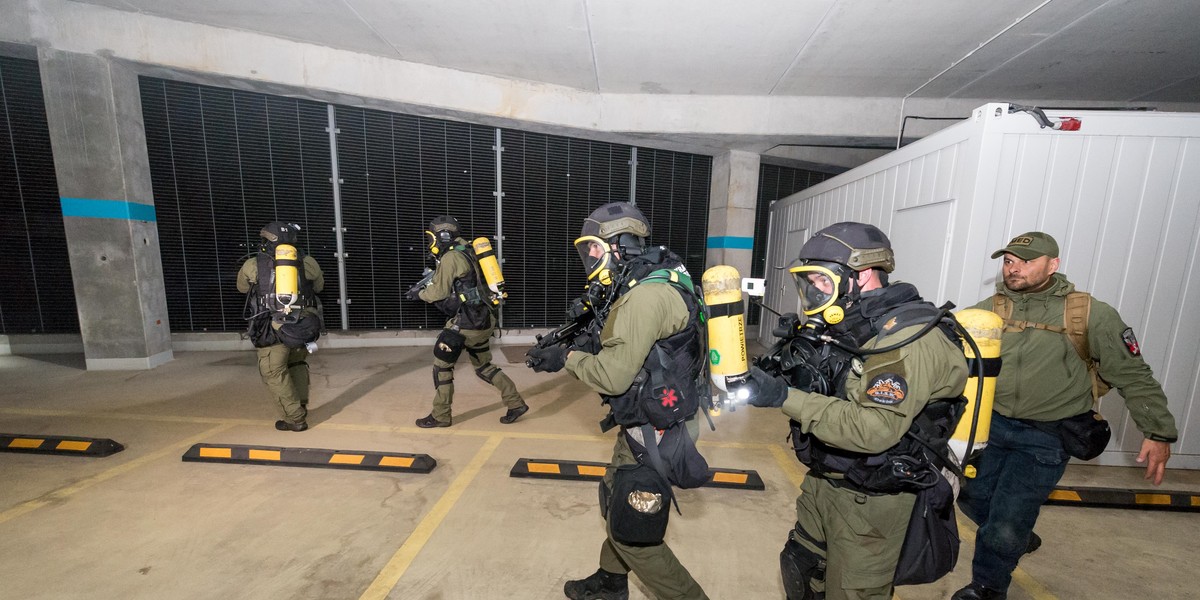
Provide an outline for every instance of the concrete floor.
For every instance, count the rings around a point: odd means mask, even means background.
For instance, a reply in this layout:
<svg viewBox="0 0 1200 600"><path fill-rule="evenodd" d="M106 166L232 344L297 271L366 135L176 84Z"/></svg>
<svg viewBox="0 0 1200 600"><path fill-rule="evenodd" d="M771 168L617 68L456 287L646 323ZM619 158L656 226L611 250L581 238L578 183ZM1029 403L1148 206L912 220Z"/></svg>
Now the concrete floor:
<svg viewBox="0 0 1200 600"><path fill-rule="evenodd" d="M324 349L311 358L313 386L309 432L275 432L275 415L256 371L253 352L179 352L171 363L144 372L86 372L80 356L0 356L0 433L110 437L128 449L105 459L0 453L0 598L233 598L560 599L563 581L592 573L603 534L594 483L509 478L509 470L520 457L606 461L613 439L597 430L603 413L597 397L568 375L540 375L496 352L496 360L515 381L533 409L514 425L498 424L503 409L495 392L462 367L458 370L455 425L450 429L418 430L412 421L429 413L431 390L428 347ZM703 489L678 492L683 515L673 515L668 540L712 598L783 598L776 558L794 518L794 498L804 471L786 446L786 420L775 410L745 409L719 417L716 433L704 429L700 448L713 466L758 470L766 491ZM1045 507L1037 529L1046 541L1042 549L1022 561L1009 595L1013 600L1063 598L1200 598L1194 567L1200 552L1200 514L1065 507ZM427 453L439 464L427 475L181 462L182 453L196 442ZM896 590L903 600L944 599L968 581L974 529L964 522L960 568L938 583ZM1145 487L1137 469L1072 465L1064 484ZM1200 472L1171 471L1163 488L1200 492ZM645 590L632 578L631 598L646 598ZM515 360L523 349L508 347Z"/></svg>

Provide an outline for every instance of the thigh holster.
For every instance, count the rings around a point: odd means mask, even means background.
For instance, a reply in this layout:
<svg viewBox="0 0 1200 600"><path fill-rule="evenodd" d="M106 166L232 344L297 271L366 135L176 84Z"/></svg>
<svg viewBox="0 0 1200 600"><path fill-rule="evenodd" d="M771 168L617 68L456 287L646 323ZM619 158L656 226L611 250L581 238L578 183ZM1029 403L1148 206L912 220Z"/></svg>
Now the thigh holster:
<svg viewBox="0 0 1200 600"><path fill-rule="evenodd" d="M435 342L433 353L436 358L452 364L456 362L461 354L465 344L465 338L460 332L449 329L443 329Z"/></svg>
<svg viewBox="0 0 1200 600"><path fill-rule="evenodd" d="M634 546L654 546L663 542L669 518L672 495L671 485L650 466L636 463L618 467L615 471L607 514L608 530L613 540L622 544Z"/></svg>
<svg viewBox="0 0 1200 600"><path fill-rule="evenodd" d="M435 389L444 385L452 385L454 376L453 374L454 370L454 367L445 368L434 365L432 368L434 385Z"/></svg>

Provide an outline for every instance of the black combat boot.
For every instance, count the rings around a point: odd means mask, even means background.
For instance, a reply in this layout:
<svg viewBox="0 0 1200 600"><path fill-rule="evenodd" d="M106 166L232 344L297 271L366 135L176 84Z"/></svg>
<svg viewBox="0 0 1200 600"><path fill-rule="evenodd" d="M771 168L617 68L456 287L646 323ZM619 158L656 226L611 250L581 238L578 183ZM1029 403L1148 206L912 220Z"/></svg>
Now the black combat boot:
<svg viewBox="0 0 1200 600"><path fill-rule="evenodd" d="M503 424L510 424L516 421L521 416L526 413L529 409L528 405L523 405L515 408L508 409L504 416L500 417L499 421Z"/></svg>
<svg viewBox="0 0 1200 600"><path fill-rule="evenodd" d="M595 573L585 579L568 581L564 587L565 596L573 600L628 600L628 579L626 574L617 574L598 569Z"/></svg>
<svg viewBox="0 0 1200 600"><path fill-rule="evenodd" d="M1023 554L1030 554L1034 552L1039 549L1042 544L1042 540L1038 534L1031 532L1029 541L1025 550Z"/></svg>
<svg viewBox="0 0 1200 600"><path fill-rule="evenodd" d="M305 431L309 428L305 420L298 423L290 423L284 420L277 420L275 423L275 429L282 431L287 431L300 432Z"/></svg>
<svg viewBox="0 0 1200 600"><path fill-rule="evenodd" d="M1006 600L1007 596L1006 591L991 589L972 582L972 583L954 593L950 600Z"/></svg>
<svg viewBox="0 0 1200 600"><path fill-rule="evenodd" d="M446 427L450 427L452 423L451 421L439 421L431 414L415 421L415 423L418 427L425 428Z"/></svg>

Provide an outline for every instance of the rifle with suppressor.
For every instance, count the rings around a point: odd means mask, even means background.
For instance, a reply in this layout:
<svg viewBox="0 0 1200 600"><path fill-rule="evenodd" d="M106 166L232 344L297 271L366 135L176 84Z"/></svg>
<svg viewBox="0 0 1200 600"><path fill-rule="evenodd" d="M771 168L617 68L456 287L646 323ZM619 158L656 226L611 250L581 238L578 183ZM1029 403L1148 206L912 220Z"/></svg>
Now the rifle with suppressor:
<svg viewBox="0 0 1200 600"><path fill-rule="evenodd" d="M573 300L567 310L567 322L545 334L540 334L535 337L536 341L535 348L542 349L567 343L568 348L582 348L591 351L596 350L588 347L592 345L591 340L594 336L590 330L595 318L595 313L583 296ZM526 366L533 367L535 359L531 358L526 361Z"/></svg>

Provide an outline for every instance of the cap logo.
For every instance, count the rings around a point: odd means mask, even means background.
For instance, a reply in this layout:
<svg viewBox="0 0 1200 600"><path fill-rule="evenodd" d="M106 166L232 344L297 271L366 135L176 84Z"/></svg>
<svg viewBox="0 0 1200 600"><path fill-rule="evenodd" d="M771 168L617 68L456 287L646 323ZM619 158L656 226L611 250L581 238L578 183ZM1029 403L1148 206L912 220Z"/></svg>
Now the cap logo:
<svg viewBox="0 0 1200 600"><path fill-rule="evenodd" d="M1028 246L1035 240L1030 236L1019 236L1014 238L1009 242L1009 246Z"/></svg>

